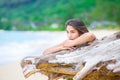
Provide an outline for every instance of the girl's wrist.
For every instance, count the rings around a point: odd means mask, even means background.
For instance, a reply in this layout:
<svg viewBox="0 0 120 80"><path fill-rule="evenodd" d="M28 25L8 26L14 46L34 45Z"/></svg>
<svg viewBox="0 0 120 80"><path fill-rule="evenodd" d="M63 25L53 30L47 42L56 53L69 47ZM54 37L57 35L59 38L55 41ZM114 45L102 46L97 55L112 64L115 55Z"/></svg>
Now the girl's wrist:
<svg viewBox="0 0 120 80"><path fill-rule="evenodd" d="M61 45L60 47L59 45L59 50L63 50L63 45Z"/></svg>

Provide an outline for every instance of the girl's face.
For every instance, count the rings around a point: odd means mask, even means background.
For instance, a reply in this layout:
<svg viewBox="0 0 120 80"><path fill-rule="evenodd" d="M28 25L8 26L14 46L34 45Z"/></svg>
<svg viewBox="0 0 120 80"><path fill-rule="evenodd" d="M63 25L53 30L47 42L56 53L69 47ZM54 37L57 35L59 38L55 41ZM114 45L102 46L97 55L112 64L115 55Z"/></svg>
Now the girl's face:
<svg viewBox="0 0 120 80"><path fill-rule="evenodd" d="M73 40L79 37L80 35L80 34L77 29L76 29L70 25L67 25L66 29L68 38L69 40Z"/></svg>

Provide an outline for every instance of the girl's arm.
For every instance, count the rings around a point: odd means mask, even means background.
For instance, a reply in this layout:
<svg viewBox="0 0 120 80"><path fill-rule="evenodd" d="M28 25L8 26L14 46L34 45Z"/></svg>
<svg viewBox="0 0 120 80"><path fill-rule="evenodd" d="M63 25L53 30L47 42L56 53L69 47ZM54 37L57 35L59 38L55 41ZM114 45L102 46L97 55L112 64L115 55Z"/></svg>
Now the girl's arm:
<svg viewBox="0 0 120 80"><path fill-rule="evenodd" d="M61 44L54 46L47 49L42 53L44 54L50 54L61 50Z"/></svg>
<svg viewBox="0 0 120 80"><path fill-rule="evenodd" d="M63 50L68 49L74 49L75 47L74 46L82 44L95 40L96 38L94 34L87 32L89 33L86 33L77 38L78 39L72 40L66 40L59 44L55 46L51 47L47 49L42 53L46 54L49 54Z"/></svg>
<svg viewBox="0 0 120 80"><path fill-rule="evenodd" d="M89 32L87 33L85 33L81 35L81 36L74 40L66 40L66 43L65 41L64 46L70 46L68 47L73 46L80 45L85 43L90 42L96 39L95 35Z"/></svg>
<svg viewBox="0 0 120 80"><path fill-rule="evenodd" d="M55 46L49 48L44 51L43 54L51 54L55 52L56 52L67 49L73 49L73 47L66 46L66 48L63 44L67 41L63 41L63 42Z"/></svg>

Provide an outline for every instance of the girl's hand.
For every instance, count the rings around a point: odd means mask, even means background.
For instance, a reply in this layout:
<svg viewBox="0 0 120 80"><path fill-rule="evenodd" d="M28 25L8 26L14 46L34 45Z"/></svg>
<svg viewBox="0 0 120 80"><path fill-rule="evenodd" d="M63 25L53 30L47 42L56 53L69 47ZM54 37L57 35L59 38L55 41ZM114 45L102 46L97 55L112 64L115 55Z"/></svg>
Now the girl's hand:
<svg viewBox="0 0 120 80"><path fill-rule="evenodd" d="M65 47L73 47L74 45L73 44L73 40L65 40L63 44Z"/></svg>
<svg viewBox="0 0 120 80"><path fill-rule="evenodd" d="M72 50L76 48L77 47L68 47L64 46L60 49L65 50Z"/></svg>
<svg viewBox="0 0 120 80"><path fill-rule="evenodd" d="M61 45L61 50L72 50L76 48L77 47L71 46L69 46L70 41L69 43L68 40L65 40Z"/></svg>

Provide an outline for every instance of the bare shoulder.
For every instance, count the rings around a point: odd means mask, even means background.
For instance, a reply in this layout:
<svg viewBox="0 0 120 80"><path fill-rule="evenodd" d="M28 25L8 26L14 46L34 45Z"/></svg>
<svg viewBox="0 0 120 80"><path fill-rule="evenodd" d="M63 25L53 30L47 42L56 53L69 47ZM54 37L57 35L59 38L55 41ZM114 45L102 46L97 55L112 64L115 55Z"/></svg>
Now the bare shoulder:
<svg viewBox="0 0 120 80"><path fill-rule="evenodd" d="M96 37L93 33L89 32L82 34L90 39L90 41L92 41L96 39Z"/></svg>
<svg viewBox="0 0 120 80"><path fill-rule="evenodd" d="M95 36L94 37L96 36L92 33L90 32L86 32L88 33L85 33L85 35L91 36Z"/></svg>

